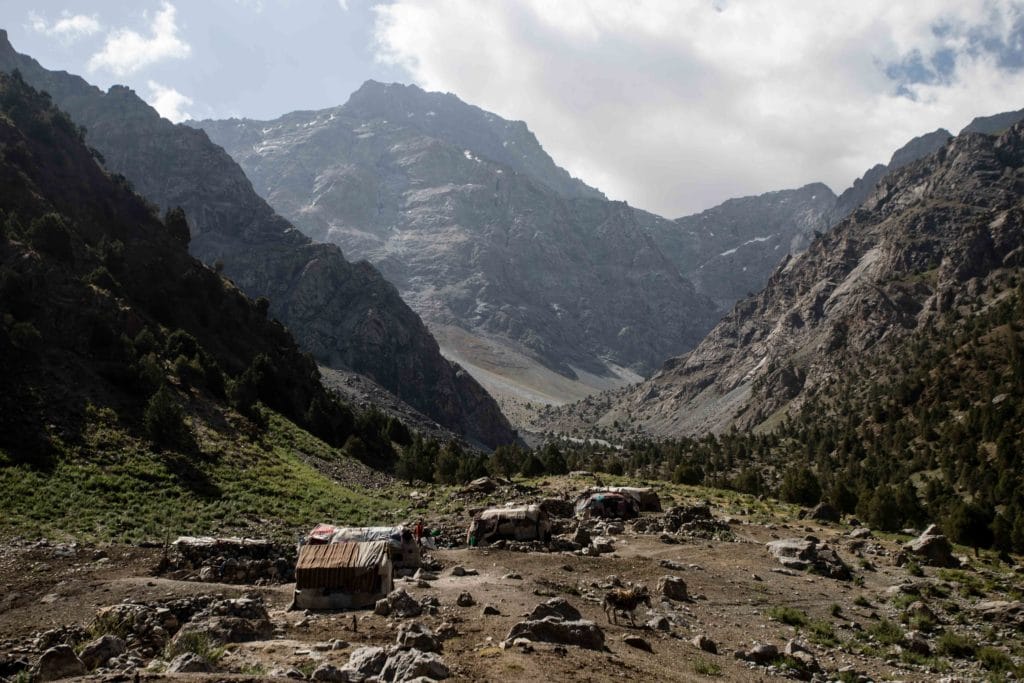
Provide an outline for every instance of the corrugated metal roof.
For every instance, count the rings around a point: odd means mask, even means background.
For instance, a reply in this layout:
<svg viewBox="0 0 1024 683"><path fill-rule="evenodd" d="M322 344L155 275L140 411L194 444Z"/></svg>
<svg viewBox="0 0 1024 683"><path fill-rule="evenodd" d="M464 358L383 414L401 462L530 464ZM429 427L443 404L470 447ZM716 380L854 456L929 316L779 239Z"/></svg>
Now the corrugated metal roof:
<svg viewBox="0 0 1024 683"><path fill-rule="evenodd" d="M296 571L296 585L297 589L312 588L340 588L355 591L361 589L369 590L372 579L382 565L389 562L389 544L384 541L362 543L337 543L325 545L304 545L300 548Z"/></svg>

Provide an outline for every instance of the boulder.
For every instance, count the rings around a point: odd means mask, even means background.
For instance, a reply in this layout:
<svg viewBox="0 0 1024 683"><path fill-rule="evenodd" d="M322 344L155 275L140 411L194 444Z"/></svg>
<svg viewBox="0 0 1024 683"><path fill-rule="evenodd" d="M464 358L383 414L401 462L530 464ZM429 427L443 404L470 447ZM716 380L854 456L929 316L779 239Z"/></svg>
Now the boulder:
<svg viewBox="0 0 1024 683"><path fill-rule="evenodd" d="M80 653L80 658L89 671L102 666L109 660L125 652L126 646L125 641L114 635L107 634L87 644Z"/></svg>
<svg viewBox="0 0 1024 683"><path fill-rule="evenodd" d="M64 643L47 649L40 658L37 669L36 679L40 681L48 681L82 675L86 674L86 667L82 660L77 656L72 648Z"/></svg>
<svg viewBox="0 0 1024 683"><path fill-rule="evenodd" d="M671 622L666 616L660 616L651 619L645 623L648 628L655 631L671 631Z"/></svg>
<svg viewBox="0 0 1024 683"><path fill-rule="evenodd" d="M672 600L679 601L687 601L689 598L685 581L681 578L676 576L665 576L658 580L657 589L658 593Z"/></svg>
<svg viewBox="0 0 1024 683"><path fill-rule="evenodd" d="M207 660L199 655L191 652L187 652L179 655L170 661L166 670L167 673L205 673L212 672L213 668Z"/></svg>
<svg viewBox="0 0 1024 683"><path fill-rule="evenodd" d="M597 650L602 650L604 646L605 636L603 631L594 622L586 620L575 620L569 621L556 617L551 616L538 620L529 620L515 624L510 631L505 640L506 644L513 643L521 637L534 642L543 642L578 646L586 649Z"/></svg>
<svg viewBox="0 0 1024 683"><path fill-rule="evenodd" d="M701 634L694 637L691 642L694 646L703 651L713 654L718 654L717 643L705 635Z"/></svg>
<svg viewBox="0 0 1024 683"><path fill-rule="evenodd" d="M422 606L403 589L400 588L393 591L379 601L375 604L374 613L383 616L393 616L401 618L407 618L419 616L422 612Z"/></svg>
<svg viewBox="0 0 1024 683"><path fill-rule="evenodd" d="M416 649L398 651L390 655L384 663L379 675L379 680L388 682L409 681L418 677L424 677L431 680L442 680L450 677L450 671L439 655L420 651Z"/></svg>
<svg viewBox="0 0 1024 683"><path fill-rule="evenodd" d="M220 616L199 620L188 621L172 639L172 644L198 635L206 638L213 644L220 645L268 639L273 633L273 627L269 620L253 620L237 617Z"/></svg>
<svg viewBox="0 0 1024 683"><path fill-rule="evenodd" d="M981 601L976 604L973 609L984 621L1012 624L1024 628L1024 601Z"/></svg>
<svg viewBox="0 0 1024 683"><path fill-rule="evenodd" d="M952 545L935 524L932 524L918 537L904 545L903 549L914 557L920 562L931 566L944 567L960 567L960 562L952 555Z"/></svg>
<svg viewBox="0 0 1024 683"><path fill-rule="evenodd" d="M377 676L381 671L389 655L388 651L381 647L371 646L364 646L355 650L350 654L349 659L344 668L354 672L363 678Z"/></svg>
<svg viewBox="0 0 1024 683"><path fill-rule="evenodd" d="M627 645L650 653L654 653L651 644L645 639L636 635L629 634L623 637L623 642Z"/></svg>
<svg viewBox="0 0 1024 683"><path fill-rule="evenodd" d="M320 665L314 670L310 676L310 680L323 681L335 683L343 683L351 680L350 673L344 669L340 669L334 665L325 663Z"/></svg>
<svg viewBox="0 0 1024 683"><path fill-rule="evenodd" d="M905 634L901 645L906 649L920 655L927 656L931 654L931 647L926 637L920 631L910 631Z"/></svg>
<svg viewBox="0 0 1024 683"><path fill-rule="evenodd" d="M548 617L553 617L560 618L566 621L576 621L582 618L582 614L564 598L559 597L555 597L537 605L527 618L529 620L539 620Z"/></svg>
<svg viewBox="0 0 1024 683"><path fill-rule="evenodd" d="M873 537L873 535L870 529L866 527L857 527L849 532L848 537L855 539L865 539Z"/></svg>
<svg viewBox="0 0 1024 683"><path fill-rule="evenodd" d="M810 510L807 515L810 518L818 521L839 522L841 518L841 513L831 504L823 501Z"/></svg>
<svg viewBox="0 0 1024 683"><path fill-rule="evenodd" d="M441 643L431 630L430 628L418 622L409 622L400 626L397 637L397 641L398 646L404 649L417 649L424 652L440 652L441 648Z"/></svg>
<svg viewBox="0 0 1024 683"><path fill-rule="evenodd" d="M848 580L852 579L852 573L848 567L834 550L826 544L819 545L814 537L800 539L796 538L781 539L767 543L766 548L785 568L797 570L805 570L809 569L821 575L842 580Z"/></svg>
<svg viewBox="0 0 1024 683"><path fill-rule="evenodd" d="M748 650L740 650L735 653L736 658L751 661L757 664L764 665L769 664L779 656L779 650L774 644L758 644Z"/></svg>
<svg viewBox="0 0 1024 683"><path fill-rule="evenodd" d="M468 592L464 592L466 591L460 593L456 600L456 604L461 607L468 607L472 606L476 604L475 600L472 595Z"/></svg>
<svg viewBox="0 0 1024 683"><path fill-rule="evenodd" d="M482 616L489 616L500 615L501 613L499 609L493 605L488 604L483 607Z"/></svg>
<svg viewBox="0 0 1024 683"><path fill-rule="evenodd" d="M597 554L606 554L614 552L614 543L613 539L607 537L599 536L592 539L590 548Z"/></svg>

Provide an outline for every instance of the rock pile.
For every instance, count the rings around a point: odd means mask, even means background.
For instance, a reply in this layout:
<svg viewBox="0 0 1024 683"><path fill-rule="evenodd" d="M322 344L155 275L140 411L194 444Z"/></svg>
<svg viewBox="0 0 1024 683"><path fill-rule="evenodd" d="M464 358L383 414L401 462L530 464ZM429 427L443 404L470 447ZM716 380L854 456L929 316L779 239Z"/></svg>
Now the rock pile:
<svg viewBox="0 0 1024 683"><path fill-rule="evenodd" d="M825 544L820 544L815 537L807 537L802 539L796 538L782 539L765 544L768 550L784 567L801 571L808 570L823 576L841 580L852 580L852 574L849 568L832 548Z"/></svg>
<svg viewBox="0 0 1024 683"><path fill-rule="evenodd" d="M172 551L159 567L159 573L170 575L178 579L239 584L261 584L286 583L294 580L296 549L294 545L274 543L268 540L240 538L182 537L174 542Z"/></svg>
<svg viewBox="0 0 1024 683"><path fill-rule="evenodd" d="M586 649L599 650L604 649L605 633L594 622L582 619L580 612L563 598L553 598L537 605L525 620L514 625L501 645L503 648L535 642L539 642L578 646Z"/></svg>
<svg viewBox="0 0 1024 683"><path fill-rule="evenodd" d="M734 540L734 534L727 523L714 517L709 504L705 502L688 506L674 506L665 511L664 515L639 518L632 523L632 529L637 533L660 534L675 534L683 537L727 541Z"/></svg>

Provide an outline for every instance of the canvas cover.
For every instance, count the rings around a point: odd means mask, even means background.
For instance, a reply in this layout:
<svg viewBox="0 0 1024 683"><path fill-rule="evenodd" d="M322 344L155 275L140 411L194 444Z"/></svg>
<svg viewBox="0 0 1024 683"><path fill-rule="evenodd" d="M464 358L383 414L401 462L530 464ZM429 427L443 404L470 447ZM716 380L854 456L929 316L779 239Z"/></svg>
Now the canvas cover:
<svg viewBox="0 0 1024 683"><path fill-rule="evenodd" d="M471 545L483 545L501 539L524 541L537 540L548 541L551 531L551 525L547 514L537 504L510 508L491 508L476 515L467 532L467 542Z"/></svg>
<svg viewBox="0 0 1024 683"><path fill-rule="evenodd" d="M652 488L647 487L609 486L589 490L583 495L589 495L593 493L616 493L627 496L635 500L641 511L651 511L658 512L662 511L660 499L658 495Z"/></svg>
<svg viewBox="0 0 1024 683"><path fill-rule="evenodd" d="M380 575L390 572L390 547L386 541L339 543L316 545L307 544L301 547L296 567L296 588L340 589L350 593L370 593L380 589Z"/></svg>
<svg viewBox="0 0 1024 683"><path fill-rule="evenodd" d="M638 517L639 506L633 498L617 493L609 493L601 492L582 496L576 505L576 515L582 517L593 517L627 519Z"/></svg>

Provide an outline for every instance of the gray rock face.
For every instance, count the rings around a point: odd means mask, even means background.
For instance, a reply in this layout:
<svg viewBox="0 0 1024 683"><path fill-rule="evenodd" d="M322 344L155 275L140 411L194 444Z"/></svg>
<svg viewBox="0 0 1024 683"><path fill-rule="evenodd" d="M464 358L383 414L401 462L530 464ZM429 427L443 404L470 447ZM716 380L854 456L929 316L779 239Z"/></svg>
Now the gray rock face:
<svg viewBox="0 0 1024 683"><path fill-rule="evenodd" d="M529 620L514 624L504 642L511 643L520 637L531 641L575 645L586 649L597 650L603 649L605 638L604 632L593 622L586 620L569 621L556 617L546 617L539 620Z"/></svg>
<svg viewBox="0 0 1024 683"><path fill-rule="evenodd" d="M419 616L423 610L421 604L419 603L403 589L400 588L393 591L376 603L374 611L377 615L405 618Z"/></svg>
<svg viewBox="0 0 1024 683"><path fill-rule="evenodd" d="M936 525L932 524L917 538L904 545L904 549L925 564L941 567L958 567L960 563L952 553L952 546L948 539L941 532Z"/></svg>
<svg viewBox="0 0 1024 683"><path fill-rule="evenodd" d="M989 116L977 117L970 122L960 133L978 133L992 135L998 135L1003 133L1014 124L1024 119L1024 109L1016 111L1006 112Z"/></svg>
<svg viewBox="0 0 1024 683"><path fill-rule="evenodd" d="M164 209L180 205L185 210L192 235L190 252L208 265L222 262L224 272L250 297L266 296L270 301L270 314L285 323L300 344L323 364L350 369L366 375L408 403L455 432L492 447L516 440L513 432L491 397L464 371L440 355L439 347L417 315L404 303L395 289L369 263L349 263L335 246L312 243L258 196L240 167L202 131L166 121L127 87L114 86L106 94L74 75L44 70L35 60L14 51L5 32L0 35L0 71L19 70L30 85L50 92L56 104L87 129L86 141L104 155L107 168L128 178L138 192Z"/></svg>
<svg viewBox="0 0 1024 683"><path fill-rule="evenodd" d="M90 642L81 650L80 657L87 669L91 670L104 665L108 660L125 652L126 646L124 640L114 635L107 634Z"/></svg>
<svg viewBox="0 0 1024 683"><path fill-rule="evenodd" d="M441 649L441 642L433 633L430 628L418 622L412 622L401 625L397 637L397 645L406 649L410 649L414 648L426 652L439 652Z"/></svg>
<svg viewBox="0 0 1024 683"><path fill-rule="evenodd" d="M582 618L581 613L564 598L555 597L537 605L527 618L529 620L539 620L548 617L554 617L569 621L576 621Z"/></svg>
<svg viewBox="0 0 1024 683"><path fill-rule="evenodd" d="M169 673L207 673L213 671L213 667L203 657L191 652L186 652L174 658L168 665L166 671Z"/></svg>
<svg viewBox="0 0 1024 683"><path fill-rule="evenodd" d="M400 651L390 655L385 662L379 674L379 679L383 681L408 681L420 677L424 677L431 680L444 680L450 676L450 670L439 655L413 649Z"/></svg>
<svg viewBox="0 0 1024 683"><path fill-rule="evenodd" d="M653 433L670 436L757 426L779 411L798 411L806 397L833 384L855 360L869 354L882 354L970 298L969 285L1011 262L1022 245L1020 218L1021 191L1013 173L1003 172L1024 165L1024 131L1018 125L999 138L975 135L959 136L935 154L887 175L856 214L813 242L808 250L779 267L761 292L740 302L690 354L670 360L649 380L618 396L599 420L603 424L630 414L633 422ZM942 207L956 205L955 213Z"/></svg>
<svg viewBox="0 0 1024 683"><path fill-rule="evenodd" d="M853 577L849 568L832 548L825 544L819 545L815 540L790 538L770 542L766 544L768 550L785 568L800 570L810 570L822 575L841 580L849 580Z"/></svg>
<svg viewBox="0 0 1024 683"><path fill-rule="evenodd" d="M943 147L953 137L950 132L941 128L930 133L916 137L894 152L888 164L878 164L867 171L836 199L835 205L828 215L828 227L833 226L849 216L869 198L883 177L913 162L933 154Z"/></svg>
<svg viewBox="0 0 1024 683"><path fill-rule="evenodd" d="M86 674L86 666L69 645L58 645L45 651L39 660L36 678L41 681L48 681Z"/></svg>
<svg viewBox="0 0 1024 683"><path fill-rule="evenodd" d="M507 121L445 95L423 92L417 88L368 82L341 107L314 112L296 112L269 122L246 120L197 122L243 166L260 194L313 239L339 244L351 258L366 258L379 267L435 331L455 329L448 341L461 356L473 356L474 347L487 343L528 357L567 378L578 378L577 369L614 379L617 365L645 374L667 356L693 345L717 318L714 304L698 293L651 238L651 224L666 221L604 198L556 167L522 123Z"/></svg>
<svg viewBox="0 0 1024 683"><path fill-rule="evenodd" d="M658 593L671 600L680 601L685 601L689 599L686 582L681 578L676 576L664 576L659 580L657 589Z"/></svg>
<svg viewBox="0 0 1024 683"><path fill-rule="evenodd" d="M823 228L836 200L834 193L825 185L816 183L794 190L786 190L729 200L708 210L670 222L649 221L652 238L665 254L694 284L697 291L710 297L724 313L739 299L760 290L785 255L802 251L811 241L814 231Z"/></svg>
<svg viewBox="0 0 1024 683"><path fill-rule="evenodd" d="M364 646L355 650L350 654L349 659L344 668L355 672L364 677L369 677L378 675L381 671L388 657L388 653L383 647L369 646Z"/></svg>

